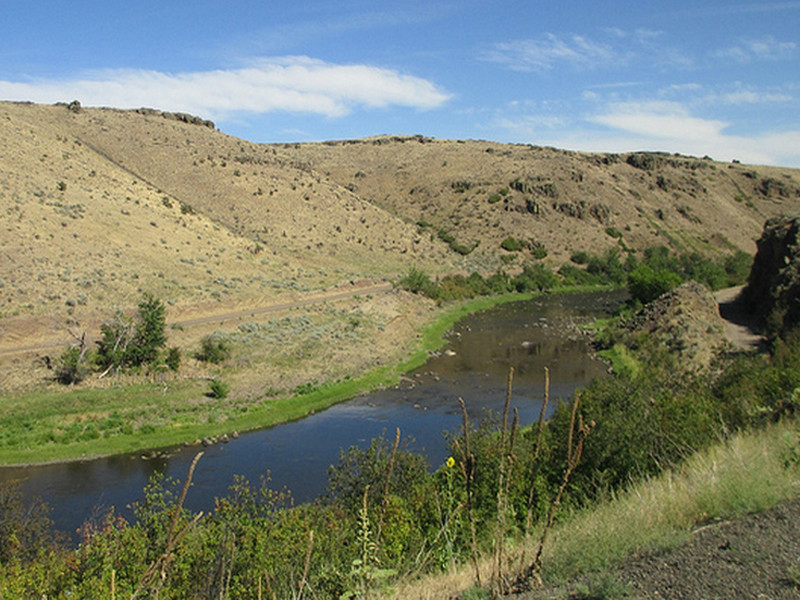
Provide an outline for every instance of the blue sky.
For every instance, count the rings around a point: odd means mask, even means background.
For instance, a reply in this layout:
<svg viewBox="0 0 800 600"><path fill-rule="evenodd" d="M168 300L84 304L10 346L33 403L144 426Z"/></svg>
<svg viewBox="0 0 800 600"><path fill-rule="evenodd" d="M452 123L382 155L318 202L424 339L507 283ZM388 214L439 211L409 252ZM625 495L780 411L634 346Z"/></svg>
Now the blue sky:
<svg viewBox="0 0 800 600"><path fill-rule="evenodd" d="M78 99L86 106L151 107L192 113L214 120L222 131L256 142L315 141L385 134L419 134L442 138L481 139L593 151L655 150L755 163L800 167L800 0L759 2L751 0L591 1L399 0L389 3L361 0L159 1L0 1L0 99L50 103Z"/></svg>

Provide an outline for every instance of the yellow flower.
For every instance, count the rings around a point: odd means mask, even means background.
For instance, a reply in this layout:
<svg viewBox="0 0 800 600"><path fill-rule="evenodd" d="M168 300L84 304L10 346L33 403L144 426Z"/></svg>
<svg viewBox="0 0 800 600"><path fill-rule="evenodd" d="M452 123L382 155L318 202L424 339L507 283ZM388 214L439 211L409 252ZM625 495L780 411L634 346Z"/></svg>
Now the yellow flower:
<svg viewBox="0 0 800 600"><path fill-rule="evenodd" d="M446 465L448 468L452 468L455 464L455 459L451 456L449 457L448 457L446 461Z"/></svg>

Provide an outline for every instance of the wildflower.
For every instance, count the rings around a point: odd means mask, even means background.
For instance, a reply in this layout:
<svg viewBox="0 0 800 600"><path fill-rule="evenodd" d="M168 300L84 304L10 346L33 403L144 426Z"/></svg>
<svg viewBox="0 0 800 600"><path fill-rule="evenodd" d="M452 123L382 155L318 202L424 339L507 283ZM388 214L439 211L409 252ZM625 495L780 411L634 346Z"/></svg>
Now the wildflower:
<svg viewBox="0 0 800 600"><path fill-rule="evenodd" d="M449 457L448 457L446 461L446 465L448 468L452 468L455 464L455 459L451 456Z"/></svg>

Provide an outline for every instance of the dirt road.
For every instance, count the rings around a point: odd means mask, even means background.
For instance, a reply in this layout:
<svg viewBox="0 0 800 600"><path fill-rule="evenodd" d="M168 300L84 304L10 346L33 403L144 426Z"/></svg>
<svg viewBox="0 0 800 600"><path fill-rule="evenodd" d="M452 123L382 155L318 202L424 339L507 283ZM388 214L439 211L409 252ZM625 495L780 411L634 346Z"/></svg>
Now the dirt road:
<svg viewBox="0 0 800 600"><path fill-rule="evenodd" d="M717 291L715 296L719 305L720 314L725 321L726 327L725 332L728 339L735 347L748 351L765 351L765 340L759 329L758 325L751 316L745 313L738 299L744 286L738 286Z"/></svg>
<svg viewBox="0 0 800 600"><path fill-rule="evenodd" d="M392 284L384 281L362 281L300 295L292 295L289 301L286 296L271 299L263 299L250 304L245 309L239 306L235 309L229 304L222 303L204 307L185 308L179 311L176 319L168 319L169 326L185 329L211 323L219 323L248 317L289 310L306 306L352 298L359 295L376 295L388 293L393 289ZM30 320L27 326L29 330L25 332L26 324L23 320L15 324L16 334L4 335L0 340L0 359L13 355L41 353L57 348L62 348L76 340L65 338L62 331L35 331L36 326L34 321ZM95 327L91 327L87 338L94 339L99 330L99 323Z"/></svg>

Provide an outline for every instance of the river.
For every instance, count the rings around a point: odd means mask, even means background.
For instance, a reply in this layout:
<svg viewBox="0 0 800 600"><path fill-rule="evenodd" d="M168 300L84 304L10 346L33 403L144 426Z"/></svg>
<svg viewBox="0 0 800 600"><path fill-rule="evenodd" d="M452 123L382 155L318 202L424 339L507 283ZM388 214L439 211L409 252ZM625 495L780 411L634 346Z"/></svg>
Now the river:
<svg viewBox="0 0 800 600"><path fill-rule="evenodd" d="M550 369L551 399L566 398L593 379L606 373L608 367L592 353L588 338L579 332L578 327L610 312L623 298L619 291L584 294L546 295L532 300L505 304L464 318L449 332L447 344L421 368L407 375L396 387L363 395L298 421L241 435L237 440L207 448L197 467L185 505L192 510L211 510L214 498L224 496L235 475L242 475L256 485L262 476L269 475L272 489L289 489L296 502L309 501L324 494L329 466L337 462L343 448L368 445L371 439L383 434L391 440L397 427L411 448L424 454L433 469L446 460L445 432L457 430L462 423L458 397L464 397L473 424L492 414L502 414L509 368L515 367L511 406L518 408L521 424L530 424L537 418L544 396L544 367ZM55 527L71 536L86 520L99 518L112 506L117 514L131 518L131 505L141 498L144 486L155 471L183 481L198 448L177 448L166 458L144 460L137 454L61 464L0 469L0 481L20 480L25 500L41 499L50 506Z"/></svg>

